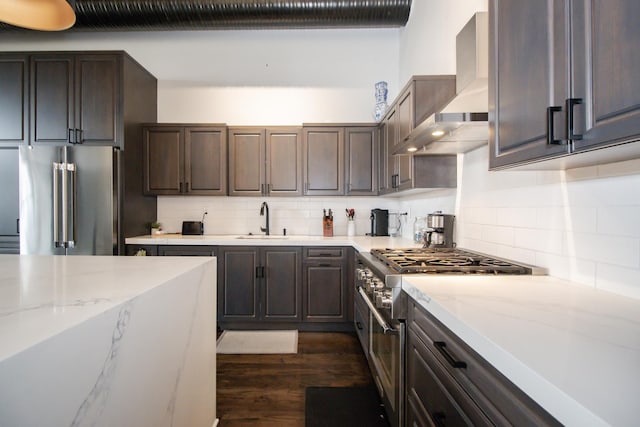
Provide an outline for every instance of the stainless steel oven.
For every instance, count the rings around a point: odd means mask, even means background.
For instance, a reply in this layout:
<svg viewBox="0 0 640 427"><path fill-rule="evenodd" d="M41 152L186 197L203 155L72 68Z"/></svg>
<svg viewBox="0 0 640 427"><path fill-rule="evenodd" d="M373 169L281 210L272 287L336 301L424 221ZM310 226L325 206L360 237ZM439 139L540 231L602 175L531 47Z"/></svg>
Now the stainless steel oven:
<svg viewBox="0 0 640 427"><path fill-rule="evenodd" d="M401 276L389 271L371 269L363 258L367 254L358 254L356 265L356 297L366 305L368 314L368 333L366 338L359 334L361 340L369 340L361 344L368 349L368 357L373 377L385 407L390 425L394 427L404 426L404 400L405 344L406 336L404 319L406 311L406 305L403 313L393 311L394 289L396 298L404 298L401 292ZM388 285L396 283L397 287L393 289ZM396 311L400 305L396 300Z"/></svg>
<svg viewBox="0 0 640 427"><path fill-rule="evenodd" d="M402 290L402 276L411 274L542 274L541 270L536 268L462 249L406 248L408 249L374 249L368 253L361 252L356 255L355 278L356 308L366 306L367 310L359 308L359 314L354 322L363 347L368 354L368 358L373 377L382 398L390 425L394 427L402 427L406 424L404 408L405 402L405 322L407 315L407 296ZM363 311L368 313L367 325L363 325Z"/></svg>

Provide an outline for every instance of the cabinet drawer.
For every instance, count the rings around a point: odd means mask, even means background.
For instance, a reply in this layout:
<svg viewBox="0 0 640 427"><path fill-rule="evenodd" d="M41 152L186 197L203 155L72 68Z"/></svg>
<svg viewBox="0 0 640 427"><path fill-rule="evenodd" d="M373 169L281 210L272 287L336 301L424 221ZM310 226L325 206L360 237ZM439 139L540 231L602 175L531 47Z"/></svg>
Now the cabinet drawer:
<svg viewBox="0 0 640 427"><path fill-rule="evenodd" d="M444 368L458 382L496 425L508 424L527 426L560 425L555 419L466 344L412 300L409 311L410 330L420 338ZM460 366L454 367L454 363L463 363L464 367Z"/></svg>
<svg viewBox="0 0 640 427"><path fill-rule="evenodd" d="M435 425L478 426L491 424L482 411L463 389L447 371L435 355L415 332L410 331L408 336L407 373L407 399L412 410L417 413L420 419L431 419Z"/></svg>
<svg viewBox="0 0 640 427"><path fill-rule="evenodd" d="M158 248L158 255L163 256L216 256L216 246L183 245L163 245Z"/></svg>
<svg viewBox="0 0 640 427"><path fill-rule="evenodd" d="M313 259L320 258L343 258L346 254L346 248L330 247L320 247L316 248L304 248L304 258L309 258Z"/></svg>

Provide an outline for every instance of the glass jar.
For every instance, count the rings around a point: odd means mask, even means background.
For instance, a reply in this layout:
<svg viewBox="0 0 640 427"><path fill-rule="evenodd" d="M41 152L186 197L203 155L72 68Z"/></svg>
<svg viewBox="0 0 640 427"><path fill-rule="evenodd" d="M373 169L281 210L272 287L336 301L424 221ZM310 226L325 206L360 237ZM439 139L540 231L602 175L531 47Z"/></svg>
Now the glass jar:
<svg viewBox="0 0 640 427"><path fill-rule="evenodd" d="M418 216L419 217L415 217L413 228L413 239L415 243L423 243L423 239L424 233L426 229L426 217L422 217Z"/></svg>

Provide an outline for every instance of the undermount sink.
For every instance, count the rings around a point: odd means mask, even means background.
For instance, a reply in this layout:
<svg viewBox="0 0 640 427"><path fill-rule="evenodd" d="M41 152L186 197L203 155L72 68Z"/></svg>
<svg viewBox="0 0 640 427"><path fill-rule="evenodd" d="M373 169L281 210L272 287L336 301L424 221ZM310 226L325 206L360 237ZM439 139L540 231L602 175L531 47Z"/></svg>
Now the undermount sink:
<svg viewBox="0 0 640 427"><path fill-rule="evenodd" d="M278 235L243 235L235 237L238 239L244 239L263 240L284 240L288 239L288 236Z"/></svg>

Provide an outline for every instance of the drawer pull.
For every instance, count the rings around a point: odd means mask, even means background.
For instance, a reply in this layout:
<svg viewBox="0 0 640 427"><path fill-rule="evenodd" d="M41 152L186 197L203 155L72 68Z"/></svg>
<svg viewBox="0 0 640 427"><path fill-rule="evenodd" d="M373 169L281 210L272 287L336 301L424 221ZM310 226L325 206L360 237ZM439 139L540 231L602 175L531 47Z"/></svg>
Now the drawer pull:
<svg viewBox="0 0 640 427"><path fill-rule="evenodd" d="M452 367L457 369L462 368L466 369L467 367L466 362L455 360L455 358L447 351L446 347L446 343L441 341L434 341L433 344L446 360Z"/></svg>
<svg viewBox="0 0 640 427"><path fill-rule="evenodd" d="M361 322L356 322L356 326L358 330L363 330L363 327Z"/></svg>

